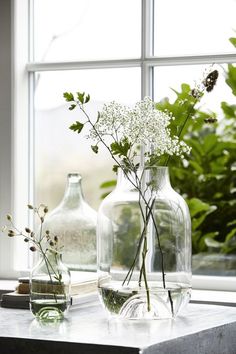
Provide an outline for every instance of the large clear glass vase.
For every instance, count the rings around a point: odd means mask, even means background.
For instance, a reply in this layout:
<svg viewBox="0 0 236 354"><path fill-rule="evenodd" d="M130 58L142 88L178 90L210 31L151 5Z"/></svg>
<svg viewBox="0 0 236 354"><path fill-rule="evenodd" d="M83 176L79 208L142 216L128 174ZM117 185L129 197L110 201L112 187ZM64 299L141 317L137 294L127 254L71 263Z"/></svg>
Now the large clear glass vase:
<svg viewBox="0 0 236 354"><path fill-rule="evenodd" d="M97 212L91 208L85 200L83 195L81 183L82 177L77 173L69 173L67 179L67 184L63 198L59 205L49 213L44 222L44 231L49 229L51 237L57 236L59 244L63 247L62 261L70 270L89 271L95 272L97 268L96 228L97 218Z"/></svg>
<svg viewBox="0 0 236 354"><path fill-rule="evenodd" d="M185 306L189 302L191 289L191 222L188 207L184 200L171 186L167 167L158 167L126 175L120 169L118 177L116 188L104 199L99 208L97 233L98 239L98 281L100 298L107 311L112 315L117 315L124 318L139 319L147 318L154 319L171 318L176 316Z"/></svg>
<svg viewBox="0 0 236 354"><path fill-rule="evenodd" d="M38 262L32 270L30 276L30 308L34 316L38 319L44 321L53 321L62 320L67 314L70 304L70 295L71 279L69 269L62 263L61 254L49 251L42 255Z"/></svg>

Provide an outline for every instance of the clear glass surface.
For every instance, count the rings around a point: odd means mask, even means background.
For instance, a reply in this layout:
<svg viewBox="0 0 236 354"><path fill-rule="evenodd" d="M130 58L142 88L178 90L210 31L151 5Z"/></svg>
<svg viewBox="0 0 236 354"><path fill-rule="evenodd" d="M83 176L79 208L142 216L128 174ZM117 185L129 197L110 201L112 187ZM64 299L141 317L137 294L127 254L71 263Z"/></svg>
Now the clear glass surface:
<svg viewBox="0 0 236 354"><path fill-rule="evenodd" d="M30 307L31 311L36 318L41 321L54 321L63 320L67 314L70 304L70 294L71 280L68 268L62 263L60 254L52 253L47 252L46 257L42 257L31 271L30 278Z"/></svg>
<svg viewBox="0 0 236 354"><path fill-rule="evenodd" d="M59 244L62 248L62 261L70 270L91 271L97 271L96 227L97 219L97 214L87 203L84 199L81 183L82 177L78 174L73 173L68 175L66 188L64 196L60 204L47 215L44 224L44 230L49 230L51 237L57 236Z"/></svg>
<svg viewBox="0 0 236 354"><path fill-rule="evenodd" d="M65 1L61 0L34 0L34 61L66 61L107 59L140 57L141 53L141 0L69 0Z"/></svg>
<svg viewBox="0 0 236 354"><path fill-rule="evenodd" d="M85 128L80 136L68 129L72 123L82 117L79 110L69 111L63 96L64 91L76 92L81 90L91 94L91 102L87 104L86 108L91 116L95 118L105 102L115 100L127 104L132 104L139 100L141 89L139 68L126 69L86 70L79 71L45 72L35 75L36 84L35 91L35 181L36 202L48 204L50 211L59 204L64 193L65 180L68 173L73 172L79 172L83 179L83 187L85 198L91 206L96 209L100 202L104 190L98 189L101 183L114 178L112 167L113 163L105 150L101 148L100 152L96 155L91 149L92 141L85 138L88 132Z"/></svg>
<svg viewBox="0 0 236 354"><path fill-rule="evenodd" d="M235 23L236 3L234 0L201 0L197 1L193 0L155 0L155 7L154 20L155 26L154 33L155 37L154 42L154 56L197 55L203 54L235 52L235 50L229 40L230 37L234 37L236 27Z"/></svg>
<svg viewBox="0 0 236 354"><path fill-rule="evenodd" d="M138 319L147 318L158 319L175 317L188 302L190 297L191 281L191 223L188 208L182 197L171 188L167 167L157 167L154 172L145 171L142 178L142 184L152 186L143 190L145 198L141 197L137 190L129 180L119 171L116 189L103 200L99 209L97 234L98 240L98 257L99 291L101 300L107 311L111 314L126 318ZM142 213L150 214L150 209L147 209L144 200L148 201L152 215L146 224L143 219Z"/></svg>

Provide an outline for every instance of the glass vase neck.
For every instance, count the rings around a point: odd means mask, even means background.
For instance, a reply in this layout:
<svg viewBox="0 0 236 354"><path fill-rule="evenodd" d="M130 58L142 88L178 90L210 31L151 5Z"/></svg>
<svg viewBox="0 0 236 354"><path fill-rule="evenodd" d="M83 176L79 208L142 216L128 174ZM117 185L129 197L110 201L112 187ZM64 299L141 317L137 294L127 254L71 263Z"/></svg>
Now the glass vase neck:
<svg viewBox="0 0 236 354"><path fill-rule="evenodd" d="M40 260L44 262L45 262L45 258L46 255L46 259L50 262L56 264L54 263L62 262L62 253L60 252L55 252L47 251L45 254L45 256L42 254L40 256Z"/></svg>
<svg viewBox="0 0 236 354"><path fill-rule="evenodd" d="M154 190L160 190L164 188L171 187L168 167L164 166L156 166L149 168L145 169L144 177L144 181L147 183L152 182L152 187L153 185Z"/></svg>
<svg viewBox="0 0 236 354"><path fill-rule="evenodd" d="M117 184L117 188L126 189L130 189L135 188L139 180L143 186L148 184L152 185L153 189L155 190L159 190L164 188L171 187L169 175L169 171L168 167L164 166L156 166L154 167L146 168L142 170L141 169L137 171L136 176L134 172L127 174L121 169L122 168L118 169Z"/></svg>
<svg viewBox="0 0 236 354"><path fill-rule="evenodd" d="M63 199L60 206L62 207L75 208L79 207L81 203L82 203L84 198L83 196L81 184L82 178L79 173L69 173L67 177L67 185Z"/></svg>

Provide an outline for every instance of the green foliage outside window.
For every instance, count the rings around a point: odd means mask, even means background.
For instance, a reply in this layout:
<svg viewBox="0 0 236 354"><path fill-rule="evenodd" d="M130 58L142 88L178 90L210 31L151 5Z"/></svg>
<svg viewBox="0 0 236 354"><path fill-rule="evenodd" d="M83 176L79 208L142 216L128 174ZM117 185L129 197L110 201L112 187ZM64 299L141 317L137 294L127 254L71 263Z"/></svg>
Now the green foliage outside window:
<svg viewBox="0 0 236 354"><path fill-rule="evenodd" d="M236 105L222 102L221 106L224 118L219 121L215 119L216 115L214 112L206 113L196 109L191 114L194 118L188 120L188 124L185 128L185 140L192 149L191 154L188 161L181 161L179 165L173 158L169 163L172 183L182 195L184 195L189 206L192 220L192 236L193 254L206 251L215 252L215 251L226 254L236 254ZM172 112L176 119L181 118L191 109L192 103L188 97L190 89L189 85L183 84L181 92L176 92L176 100L171 104L167 98L157 104L158 108L167 109ZM229 64L225 73L226 77L225 82L231 89L233 94L236 96L236 66ZM204 119L197 118L205 118L206 122L213 119L214 123L210 124L204 123ZM186 100L184 105L179 104L180 101Z"/></svg>

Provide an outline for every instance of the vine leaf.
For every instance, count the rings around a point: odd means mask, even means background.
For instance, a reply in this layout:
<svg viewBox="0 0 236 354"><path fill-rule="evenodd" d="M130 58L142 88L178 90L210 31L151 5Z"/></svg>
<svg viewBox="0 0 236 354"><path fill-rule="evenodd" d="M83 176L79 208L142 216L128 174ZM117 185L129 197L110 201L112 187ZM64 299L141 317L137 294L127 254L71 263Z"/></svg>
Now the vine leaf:
<svg viewBox="0 0 236 354"><path fill-rule="evenodd" d="M67 102L69 102L74 101L74 97L72 93L68 92L65 92L63 95L63 96Z"/></svg>
<svg viewBox="0 0 236 354"><path fill-rule="evenodd" d="M98 146L96 145L91 145L91 150L92 148L93 152L97 154L98 152Z"/></svg>
<svg viewBox="0 0 236 354"><path fill-rule="evenodd" d="M126 137L122 141L118 142L113 142L110 146L113 154L116 155L120 156L124 156L126 157L131 146L131 145Z"/></svg>
<svg viewBox="0 0 236 354"><path fill-rule="evenodd" d="M72 124L69 128L73 131L78 133L79 134L82 130L84 126L84 124L78 121L76 121L76 122Z"/></svg>

